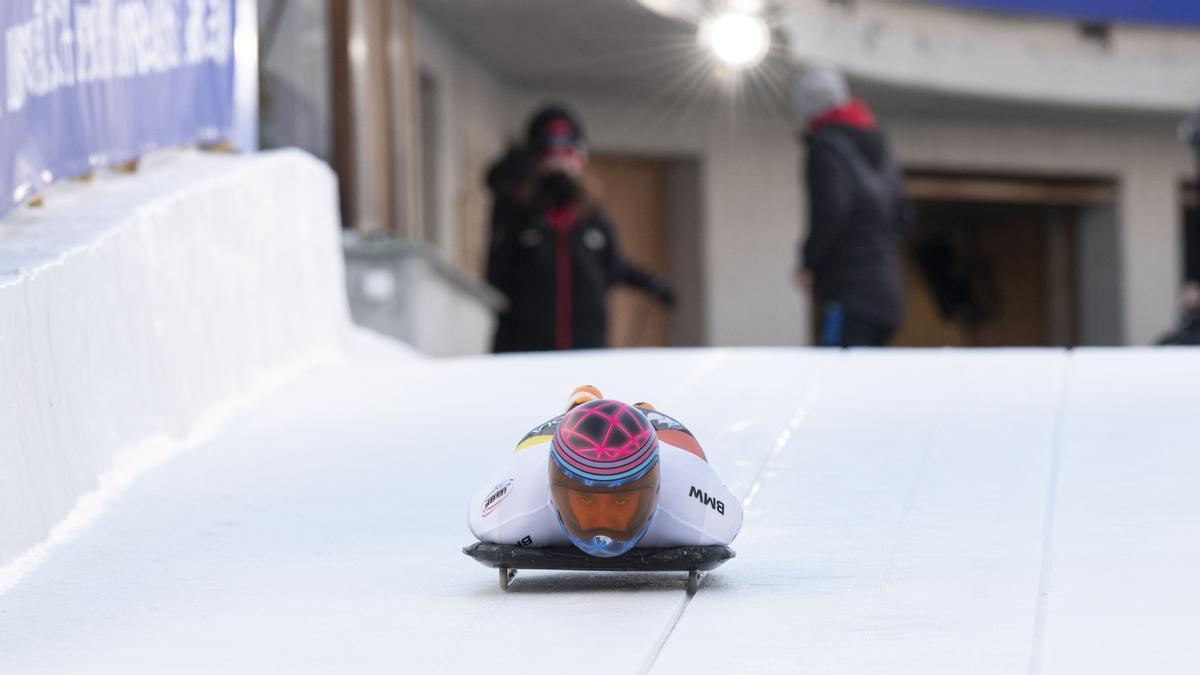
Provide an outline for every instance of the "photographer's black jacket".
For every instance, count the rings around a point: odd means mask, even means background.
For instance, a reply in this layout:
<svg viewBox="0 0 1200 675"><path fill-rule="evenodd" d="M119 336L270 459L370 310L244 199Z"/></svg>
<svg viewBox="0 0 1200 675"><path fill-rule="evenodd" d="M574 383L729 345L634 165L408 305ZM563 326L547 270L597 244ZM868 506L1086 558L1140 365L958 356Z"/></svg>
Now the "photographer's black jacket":
<svg viewBox="0 0 1200 675"><path fill-rule="evenodd" d="M665 285L646 272L626 262L620 254L613 225L600 209L592 206L568 207L527 212L521 217L495 223L488 267L488 281L509 298L509 310L500 316L494 346L496 352L599 348L607 346L608 315L607 295L613 284L626 283L660 296L669 293Z"/></svg>

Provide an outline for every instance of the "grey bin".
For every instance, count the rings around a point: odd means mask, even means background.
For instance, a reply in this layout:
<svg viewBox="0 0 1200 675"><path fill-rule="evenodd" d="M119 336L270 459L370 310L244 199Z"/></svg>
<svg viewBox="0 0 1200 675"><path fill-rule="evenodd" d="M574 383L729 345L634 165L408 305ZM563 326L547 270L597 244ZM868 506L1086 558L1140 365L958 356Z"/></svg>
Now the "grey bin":
<svg viewBox="0 0 1200 675"><path fill-rule="evenodd" d="M351 233L344 238L348 295L352 317L356 324L403 341L431 356L455 356L480 354L489 352L497 314L507 306L506 298L489 286L465 276L442 258L437 250L422 242L381 237L361 238Z"/></svg>

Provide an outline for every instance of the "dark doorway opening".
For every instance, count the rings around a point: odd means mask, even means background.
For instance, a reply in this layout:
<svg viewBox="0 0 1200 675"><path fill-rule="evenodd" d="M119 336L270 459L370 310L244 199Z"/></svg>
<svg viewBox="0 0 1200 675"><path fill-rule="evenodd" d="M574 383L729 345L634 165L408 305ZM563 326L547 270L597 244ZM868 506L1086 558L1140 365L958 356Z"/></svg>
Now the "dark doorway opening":
<svg viewBox="0 0 1200 675"><path fill-rule="evenodd" d="M906 318L893 343L904 346L1033 346L1078 344L1077 298L1073 281L1076 275L1076 215L1065 207L924 202L917 204L918 221L907 243Z"/></svg>
<svg viewBox="0 0 1200 675"><path fill-rule="evenodd" d="M905 244L906 272L906 317L891 344L898 346L950 346L973 347L1029 346L1068 346L1119 343L1119 287L1114 185L1107 181L910 173L906 184L918 218Z"/></svg>

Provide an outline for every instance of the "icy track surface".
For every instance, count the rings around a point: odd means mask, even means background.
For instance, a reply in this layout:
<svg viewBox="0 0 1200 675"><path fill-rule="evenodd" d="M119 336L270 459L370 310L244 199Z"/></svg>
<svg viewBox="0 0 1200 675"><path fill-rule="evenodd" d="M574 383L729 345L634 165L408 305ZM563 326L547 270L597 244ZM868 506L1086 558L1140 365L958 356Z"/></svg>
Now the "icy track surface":
<svg viewBox="0 0 1200 675"><path fill-rule="evenodd" d="M1200 389L1200 353L1189 351L844 352L785 350L643 352L429 361L384 348L310 373L216 439L140 477L102 516L0 599L0 673L564 673L1200 673L1200 498L1195 405ZM748 503L736 559L706 576L694 598L684 592L684 574L521 572L508 594L497 589L496 574L463 556L466 499L527 429L558 411L567 392L579 383L595 383L612 397L650 400L692 426L727 485Z"/></svg>

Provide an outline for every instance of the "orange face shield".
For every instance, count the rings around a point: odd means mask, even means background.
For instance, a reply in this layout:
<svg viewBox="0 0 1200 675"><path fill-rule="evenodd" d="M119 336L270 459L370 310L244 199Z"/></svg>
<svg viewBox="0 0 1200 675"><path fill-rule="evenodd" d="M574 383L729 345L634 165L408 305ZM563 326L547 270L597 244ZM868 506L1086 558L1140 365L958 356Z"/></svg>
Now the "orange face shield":
<svg viewBox="0 0 1200 675"><path fill-rule="evenodd" d="M659 486L659 468L656 464L648 473L632 483L613 488L586 487L567 477L554 463L550 463L551 497L564 527L572 538L585 539L604 537L619 541L632 541L644 534L657 505L657 494Z"/></svg>

